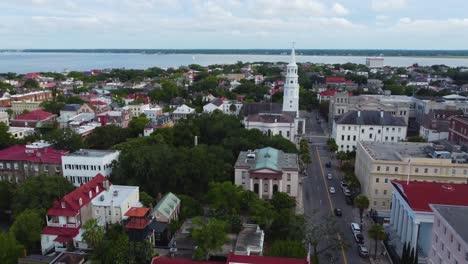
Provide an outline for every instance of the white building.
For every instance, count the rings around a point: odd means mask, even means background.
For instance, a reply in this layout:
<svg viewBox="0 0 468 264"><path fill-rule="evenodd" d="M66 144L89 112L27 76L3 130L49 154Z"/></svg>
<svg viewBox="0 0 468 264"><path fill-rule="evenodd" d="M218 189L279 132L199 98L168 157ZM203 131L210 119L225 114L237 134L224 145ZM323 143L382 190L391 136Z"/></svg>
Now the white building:
<svg viewBox="0 0 468 264"><path fill-rule="evenodd" d="M299 105L299 88L298 77L297 70L298 72L298 67L296 63L295 53L294 46L291 53L291 62L287 65L287 69L283 93L284 91L283 106L283 112L295 112L298 117Z"/></svg>
<svg viewBox="0 0 468 264"><path fill-rule="evenodd" d="M359 111L351 111L344 114L337 118L333 123L333 129L332 134L335 141L339 148L338 151L352 151L356 150L357 142L362 141L393 142L397 142L406 139L407 127L403 118L393 116L389 113L381 111Z"/></svg>
<svg viewBox="0 0 468 264"><path fill-rule="evenodd" d="M382 57L370 57L366 58L366 66L370 68L383 68L384 64L384 58Z"/></svg>
<svg viewBox="0 0 468 264"><path fill-rule="evenodd" d="M127 218L124 214L132 207L142 207L142 205L139 201L139 186L110 185L110 187L102 192L96 197L92 201L92 218L97 220L98 224L102 226L106 226L108 224L113 224L120 223Z"/></svg>
<svg viewBox="0 0 468 264"><path fill-rule="evenodd" d="M9 126L9 118L8 113L4 112L0 112L0 122L4 123L5 125Z"/></svg>
<svg viewBox="0 0 468 264"><path fill-rule="evenodd" d="M172 115L174 122L178 122L181 119L185 119L189 115L195 114L195 109L184 104L176 108L176 110L172 112Z"/></svg>
<svg viewBox="0 0 468 264"><path fill-rule="evenodd" d="M145 110L150 109L150 105L148 104L130 104L124 107L124 109L127 109L130 113L132 118L133 117L138 117L142 114L144 114Z"/></svg>
<svg viewBox="0 0 468 264"><path fill-rule="evenodd" d="M98 174L109 177L112 171L112 163L118 159L119 155L119 151L102 150L83 149L72 153L62 156L62 169L64 177L65 177L76 186L79 186L90 181L94 177Z"/></svg>
<svg viewBox="0 0 468 264"><path fill-rule="evenodd" d="M153 121L159 116L162 115L162 108L158 106L154 106L147 109L144 109L143 112L146 116L149 119Z"/></svg>
<svg viewBox="0 0 468 264"><path fill-rule="evenodd" d="M390 216L390 226L387 230L390 236L389 243L395 248L398 253L402 253L402 246L405 242L410 244L411 248L417 248L418 256L419 260L426 263L430 252L434 219L434 213L431 208L431 204L446 205L468 205L468 196L466 195L468 188L468 184L451 184L447 183L392 181L392 206Z"/></svg>
<svg viewBox="0 0 468 264"><path fill-rule="evenodd" d="M8 133L12 135L15 139L22 139L25 137L29 136L34 135L35 131L35 129L34 128L26 127L9 127Z"/></svg>
<svg viewBox="0 0 468 264"><path fill-rule="evenodd" d="M245 119L244 124L247 129L257 129L261 131L269 136L273 136L278 135L283 137L289 140L294 142L295 138L297 134L296 124L294 119L291 115L284 113L272 114L274 113L261 113L256 115L250 115Z"/></svg>
<svg viewBox="0 0 468 264"><path fill-rule="evenodd" d="M235 165L235 184L241 186L245 189L255 192L261 199L272 199L274 192L284 192L293 197L297 197L299 189L299 171L298 158L297 154L287 153L270 147L266 147L255 151L241 151Z"/></svg>
<svg viewBox="0 0 468 264"><path fill-rule="evenodd" d="M221 111L225 114L231 114L238 115L242 107L242 102L237 101L223 100L222 98L218 98L213 100L209 103L203 106L203 112L206 113L211 113L216 110L220 110Z"/></svg>

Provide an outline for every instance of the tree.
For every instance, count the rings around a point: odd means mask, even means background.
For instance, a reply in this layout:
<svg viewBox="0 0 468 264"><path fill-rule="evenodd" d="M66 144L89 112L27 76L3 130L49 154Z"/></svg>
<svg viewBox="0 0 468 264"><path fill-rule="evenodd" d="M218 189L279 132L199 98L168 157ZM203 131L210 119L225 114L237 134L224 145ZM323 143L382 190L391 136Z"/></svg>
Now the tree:
<svg viewBox="0 0 468 264"><path fill-rule="evenodd" d="M143 241L134 242L130 242L129 249L129 263L133 263L137 264L142 263L150 263L152 259L155 255L156 253L152 244L147 240L143 240Z"/></svg>
<svg viewBox="0 0 468 264"><path fill-rule="evenodd" d="M44 225L44 220L42 216L43 213L35 209L27 209L17 216L12 226L11 227L10 232L15 236L16 240L26 247L29 253L33 249L37 248L39 244L40 240L41 232Z"/></svg>
<svg viewBox="0 0 468 264"><path fill-rule="evenodd" d="M130 135L130 130L113 125L109 125L107 126L97 127L94 131L86 140L87 145L91 148L98 149L108 149L117 144L125 141Z"/></svg>
<svg viewBox="0 0 468 264"><path fill-rule="evenodd" d="M296 205L296 201L294 197L292 197L287 194L283 192L275 192L271 201L271 202L274 208L278 211L284 209L292 210L294 209Z"/></svg>
<svg viewBox="0 0 468 264"><path fill-rule="evenodd" d="M53 204L54 199L58 200L75 188L67 179L62 176L49 176L41 175L36 177L31 177L22 182L16 190L13 200L12 206L14 215L18 215L26 209L49 209Z"/></svg>
<svg viewBox="0 0 468 264"><path fill-rule="evenodd" d="M71 128L67 128L63 129L55 129L45 135L45 140L53 144L54 144L54 148L62 150L67 150L71 152L81 149L85 147L85 143L83 141L82 137Z"/></svg>
<svg viewBox="0 0 468 264"><path fill-rule="evenodd" d="M143 134L143 131L145 127L149 124L150 124L150 120L144 115L137 117L135 117L130 121L128 126L130 130L131 135L134 137L138 137L138 136Z"/></svg>
<svg viewBox="0 0 468 264"><path fill-rule="evenodd" d="M210 252L220 250L223 245L227 239L227 235L226 231L227 227L227 223L224 221L218 220L214 218L204 219L197 217L192 220L194 225L191 231L191 235L200 252L204 253L199 255L200 258L202 255L204 260L208 260Z"/></svg>
<svg viewBox="0 0 468 264"><path fill-rule="evenodd" d="M3 211L11 210L13 195L14 191L13 184L9 181L0 181L0 212L5 212Z"/></svg>
<svg viewBox="0 0 468 264"><path fill-rule="evenodd" d="M372 227L368 230L368 234L370 238L374 239L375 243L374 259L376 259L377 253L378 242L386 239L386 235L385 231L382 225L378 224L375 224L371 226Z"/></svg>
<svg viewBox="0 0 468 264"><path fill-rule="evenodd" d="M206 196L206 201L210 202L210 207L217 212L231 214L238 214L240 207L240 202L241 192L244 190L239 186L227 181L222 183L210 183L209 190Z"/></svg>
<svg viewBox="0 0 468 264"><path fill-rule="evenodd" d="M147 193L143 191L141 191L140 190L139 195L140 200L144 207L152 207L154 204L155 200L152 196Z"/></svg>
<svg viewBox="0 0 468 264"><path fill-rule="evenodd" d="M403 249L401 259L401 264L418 264L418 255L417 250L414 249L416 248L411 248L410 243L405 242L403 246Z"/></svg>
<svg viewBox="0 0 468 264"><path fill-rule="evenodd" d="M1 263L10 264L14 264L18 263L18 258L23 257L24 255L24 250L23 246L19 243L18 242L13 235L14 234L4 232L0 232L0 261Z"/></svg>
<svg viewBox="0 0 468 264"><path fill-rule="evenodd" d="M10 133L8 133L9 128L5 123L1 122L0 123L0 149L3 149L13 145L17 142L16 141Z"/></svg>
<svg viewBox="0 0 468 264"><path fill-rule="evenodd" d="M360 221L361 229L363 229L363 216L364 210L368 208L370 204L369 199L364 195L359 195L354 198L354 204L359 210L360 217Z"/></svg>
<svg viewBox="0 0 468 264"><path fill-rule="evenodd" d="M277 257L296 258L305 258L307 254L307 250L306 250L302 241L292 240L275 240L269 249L267 250L266 255L269 256Z"/></svg>
<svg viewBox="0 0 468 264"><path fill-rule="evenodd" d="M40 107L45 111L58 115L60 114L60 110L61 110L64 108L65 104L64 102L59 102L55 100L51 100L53 101L44 101L40 103Z"/></svg>
<svg viewBox="0 0 468 264"><path fill-rule="evenodd" d="M342 151L340 151L336 153L336 158L342 162L346 160L348 160L348 154L347 156L346 152Z"/></svg>
<svg viewBox="0 0 468 264"><path fill-rule="evenodd" d="M319 264L319 256L331 252L333 253L345 246L339 237L340 232L334 217L330 216L325 219L321 220L317 219L314 221L309 221L306 227L305 235L305 239L306 243L310 244L312 251L312 263Z"/></svg>
<svg viewBox="0 0 468 264"><path fill-rule="evenodd" d="M327 146L328 146L330 151L332 152L336 152L338 149L338 145L336 144L335 139L331 138L330 137L327 141Z"/></svg>
<svg viewBox="0 0 468 264"><path fill-rule="evenodd" d="M189 196L180 194L177 194L177 197L181 200L180 205L181 203L181 212L179 216L179 220L182 221L186 219L191 218L202 215L203 213L203 209L200 203L200 202Z"/></svg>
<svg viewBox="0 0 468 264"><path fill-rule="evenodd" d="M90 219L84 224L83 229L84 229L83 236L84 241L88 244L89 247L93 249L98 247L103 239L104 235L104 230L102 226L98 225L97 220L95 219Z"/></svg>
<svg viewBox="0 0 468 264"><path fill-rule="evenodd" d="M39 88L39 83L34 79L28 79L24 82L23 87L26 88L37 88L35 89Z"/></svg>

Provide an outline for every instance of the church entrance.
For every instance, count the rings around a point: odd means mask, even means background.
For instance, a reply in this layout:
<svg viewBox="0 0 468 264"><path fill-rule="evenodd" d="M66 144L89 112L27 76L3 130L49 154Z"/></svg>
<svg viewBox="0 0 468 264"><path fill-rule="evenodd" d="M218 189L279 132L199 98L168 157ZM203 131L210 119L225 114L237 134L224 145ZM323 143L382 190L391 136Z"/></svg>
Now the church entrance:
<svg viewBox="0 0 468 264"><path fill-rule="evenodd" d="M259 185L260 184L256 183L254 185L254 192L257 194L259 194Z"/></svg>
<svg viewBox="0 0 468 264"><path fill-rule="evenodd" d="M277 192L278 192L278 186L279 185L275 184L273 186L273 194Z"/></svg>

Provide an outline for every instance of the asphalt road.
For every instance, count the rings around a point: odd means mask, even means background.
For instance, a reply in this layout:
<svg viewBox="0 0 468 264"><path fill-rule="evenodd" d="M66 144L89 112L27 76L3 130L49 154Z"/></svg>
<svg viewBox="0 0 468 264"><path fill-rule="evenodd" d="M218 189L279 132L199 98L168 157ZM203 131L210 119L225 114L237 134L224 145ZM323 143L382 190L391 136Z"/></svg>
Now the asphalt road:
<svg viewBox="0 0 468 264"><path fill-rule="evenodd" d="M357 245L354 241L350 227L350 222L357 222L356 217L357 209L351 206L346 204L345 197L340 186L341 174L337 168L337 162L331 159L331 154L326 147L326 141L328 137L325 134L326 124L322 118L322 124L318 124L315 118L317 114L313 112L305 114L309 117L306 123L306 131L310 139L309 147L312 163L307 169L307 175L303 181L303 200L304 212L307 219L314 222L323 220L327 216L333 213L333 208L338 208L342 210L343 215L337 218L337 223L343 236L341 238L347 247L333 254L337 258L336 260L326 259L322 256L321 263L339 263L350 264L369 263L369 261L360 257L357 252ZM325 165L330 159L332 162L332 167L327 169ZM336 192L332 194L329 191L329 187L334 187ZM332 173L332 180L327 180L327 173ZM364 243L368 244L369 240Z"/></svg>

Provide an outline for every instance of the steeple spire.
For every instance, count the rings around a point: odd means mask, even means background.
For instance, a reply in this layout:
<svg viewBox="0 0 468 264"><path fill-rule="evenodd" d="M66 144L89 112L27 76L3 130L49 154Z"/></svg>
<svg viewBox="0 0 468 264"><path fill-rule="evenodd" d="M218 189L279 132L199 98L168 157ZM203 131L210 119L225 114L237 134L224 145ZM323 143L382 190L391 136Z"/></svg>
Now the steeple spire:
<svg viewBox="0 0 468 264"><path fill-rule="evenodd" d="M296 64L295 49L295 42L293 42L292 45L291 57L291 61L290 64Z"/></svg>

